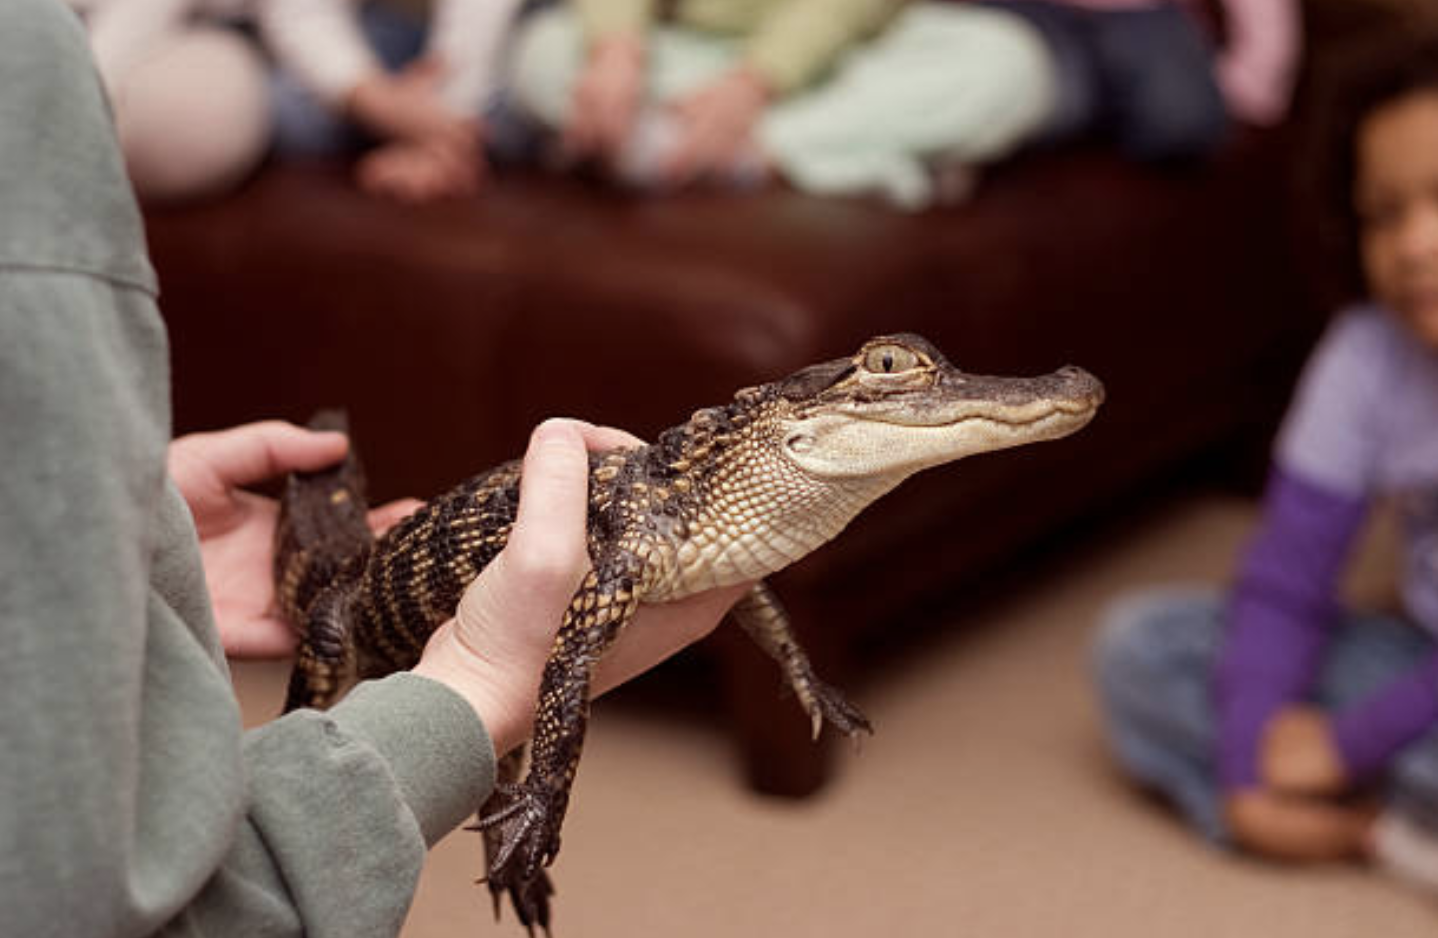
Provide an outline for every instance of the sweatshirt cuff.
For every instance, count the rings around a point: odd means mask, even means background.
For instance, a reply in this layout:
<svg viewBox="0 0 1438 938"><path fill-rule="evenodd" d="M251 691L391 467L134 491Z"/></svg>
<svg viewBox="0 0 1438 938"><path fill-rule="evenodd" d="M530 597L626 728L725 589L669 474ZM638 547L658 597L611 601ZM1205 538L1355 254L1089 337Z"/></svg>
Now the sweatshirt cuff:
<svg viewBox="0 0 1438 938"><path fill-rule="evenodd" d="M329 713L339 728L371 744L388 763L402 797L411 810L428 845L432 845L476 811L494 788L496 763L493 745L486 729L465 699L439 682L403 671L376 681L363 681Z"/></svg>

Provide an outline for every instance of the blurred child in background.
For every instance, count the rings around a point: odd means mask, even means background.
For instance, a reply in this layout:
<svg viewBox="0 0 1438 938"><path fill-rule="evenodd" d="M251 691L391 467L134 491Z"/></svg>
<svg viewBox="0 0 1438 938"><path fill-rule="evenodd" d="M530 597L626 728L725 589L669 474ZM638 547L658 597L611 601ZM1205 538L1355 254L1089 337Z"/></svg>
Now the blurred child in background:
<svg viewBox="0 0 1438 938"><path fill-rule="evenodd" d="M486 114L494 102L503 43L521 0L436 0L428 30L388 4L355 0L257 0L261 35L276 57L281 72L275 81L276 145L281 155L329 155L369 150L358 160L355 177L364 190L414 202L474 194L483 182L486 168L483 147Z"/></svg>
<svg viewBox="0 0 1438 938"><path fill-rule="evenodd" d="M1027 18L1043 36L1058 77L1059 99L1041 136L1049 142L1096 134L1115 140L1128 155L1144 161L1174 161L1204 156L1222 141L1231 119L1259 126L1275 124L1286 115L1301 45L1298 0L1222 0L1222 44L1216 45L1204 19L1205 10L1199 0L983 0L990 5Z"/></svg>
<svg viewBox="0 0 1438 938"><path fill-rule="evenodd" d="M539 14L520 32L511 82L516 105L561 136L566 157L595 161L623 181L643 189L666 190L699 182L743 187L778 177L803 190L820 193L878 193L909 208L929 204L974 166L1001 158L1044 123L1055 99L1054 77L1039 35L1019 16L974 5L866 0L679 0L662 20L651 0L574 0L573 4Z"/></svg>
<svg viewBox="0 0 1438 938"><path fill-rule="evenodd" d="M271 141L265 62L252 40L228 25L246 16L253 0L70 0L85 19L95 59L111 102L131 182L142 199L153 201L203 196L225 189L245 177L261 160Z"/></svg>
<svg viewBox="0 0 1438 938"><path fill-rule="evenodd" d="M1168 795L1205 836L1255 853L1295 861L1368 857L1438 889L1438 456L1438 39L1422 39L1365 60L1333 107L1338 128L1331 188L1371 301L1349 308L1332 322L1306 368L1280 433L1259 526L1227 598L1170 591L1130 597L1115 608L1097 646L1097 673L1110 735L1119 761L1134 777ZM1364 519L1379 502L1392 502L1403 521L1402 613L1385 615L1342 608L1338 584ZM1378 794L1380 809L1364 805L1369 794Z"/></svg>
<svg viewBox="0 0 1438 938"><path fill-rule="evenodd" d="M72 0L85 17L93 50L112 100L127 166L139 195L150 200L201 196L228 188L249 173L272 146L282 156L366 153L357 162L356 179L365 190L414 202L472 194L484 179L484 116L494 99L502 45L520 0L436 0L429 30L390 4L357 0Z"/></svg>

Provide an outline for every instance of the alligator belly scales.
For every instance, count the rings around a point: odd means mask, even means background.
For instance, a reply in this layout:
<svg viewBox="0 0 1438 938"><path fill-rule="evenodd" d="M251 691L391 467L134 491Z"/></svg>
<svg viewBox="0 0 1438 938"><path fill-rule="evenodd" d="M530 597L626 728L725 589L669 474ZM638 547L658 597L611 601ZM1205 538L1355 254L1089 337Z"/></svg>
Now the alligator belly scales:
<svg viewBox="0 0 1438 938"><path fill-rule="evenodd" d="M649 445L591 456L588 539L592 568L570 605L544 673L526 774L516 753L501 760L499 785L479 813L495 906L507 892L523 925L548 929L551 887L544 868L553 860L587 724L590 671L641 603L666 602L722 585L758 580L799 559L839 533L858 512L915 472L969 455L1064 436L1087 424L1104 398L1100 383L1072 366L1038 378L988 377L961 373L923 338L908 334L873 338L853 356L812 366L776 382L739 391L729 404L699 411ZM506 544L518 507L519 462L499 466L432 500L375 542L367 531L360 467L352 455L340 468L290 478L283 499L275 560L281 607L302 638L285 708L329 706L351 682L413 667L432 631L453 615L463 590ZM733 609L733 617L777 663L818 732L825 720L849 736L869 731L869 723L838 691L817 679L773 594L761 582Z"/></svg>

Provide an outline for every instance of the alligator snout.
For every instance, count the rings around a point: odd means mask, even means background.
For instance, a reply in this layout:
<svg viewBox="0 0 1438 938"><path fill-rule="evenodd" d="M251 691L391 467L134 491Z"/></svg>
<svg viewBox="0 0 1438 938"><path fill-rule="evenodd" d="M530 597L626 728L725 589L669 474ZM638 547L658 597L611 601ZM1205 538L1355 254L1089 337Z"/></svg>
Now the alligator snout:
<svg viewBox="0 0 1438 938"><path fill-rule="evenodd" d="M1102 383L1091 373L1077 366L1068 365L1059 369L1055 374L1058 379L1060 395L1066 399L1092 407L1100 406L1105 401L1105 391Z"/></svg>

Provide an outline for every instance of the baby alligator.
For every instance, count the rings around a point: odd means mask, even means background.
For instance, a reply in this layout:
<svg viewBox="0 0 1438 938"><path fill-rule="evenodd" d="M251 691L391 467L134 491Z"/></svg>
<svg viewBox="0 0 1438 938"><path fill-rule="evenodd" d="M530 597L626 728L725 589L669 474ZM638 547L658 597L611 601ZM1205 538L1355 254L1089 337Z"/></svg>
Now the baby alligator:
<svg viewBox="0 0 1438 938"><path fill-rule="evenodd" d="M521 780L518 754L502 760L499 785L479 813L495 907L506 890L523 925L548 929L550 884L545 869L554 858L586 727L592 669L642 603L658 603L776 573L838 534L858 512L919 470L978 453L1064 436L1087 424L1104 398L1099 381L1072 366L1039 378L983 377L960 372L919 335L872 338L855 355L812 366L772 383L739 391L730 404L698 411L649 445L591 455L587 544L593 568L570 603L543 674L527 775ZM452 616L465 588L504 546L516 516L520 463L506 463L429 502L375 542L368 532L358 463L352 457L336 469L291 477L283 497L275 570L282 611L300 632L300 649L285 708L330 705L351 682L413 667L433 629ZM777 662L818 734L824 720L850 736L871 730L866 718L835 689L817 678L773 594L760 582L733 610L734 619Z"/></svg>

